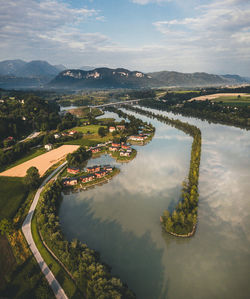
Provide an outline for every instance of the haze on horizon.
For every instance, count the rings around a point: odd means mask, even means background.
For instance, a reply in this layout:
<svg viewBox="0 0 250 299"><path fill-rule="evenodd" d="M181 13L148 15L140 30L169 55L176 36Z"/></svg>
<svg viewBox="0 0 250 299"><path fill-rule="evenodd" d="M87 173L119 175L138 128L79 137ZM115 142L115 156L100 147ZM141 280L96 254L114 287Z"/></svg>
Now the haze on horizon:
<svg viewBox="0 0 250 299"><path fill-rule="evenodd" d="M61 64L73 68L89 65L95 67L105 66L114 68L120 67L147 72L165 70L173 70L183 72L190 72L201 71L220 74L232 73L250 77L250 0L190 0L185 2L180 0L69 0L0 0L0 61L10 59L22 59L26 61L37 60L45 60L52 64Z"/></svg>

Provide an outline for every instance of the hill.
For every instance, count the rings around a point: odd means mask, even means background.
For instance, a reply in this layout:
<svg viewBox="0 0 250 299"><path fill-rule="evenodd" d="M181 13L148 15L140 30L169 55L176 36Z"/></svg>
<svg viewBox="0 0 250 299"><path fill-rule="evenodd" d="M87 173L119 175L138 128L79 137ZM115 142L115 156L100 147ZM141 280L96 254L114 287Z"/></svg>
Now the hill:
<svg viewBox="0 0 250 299"><path fill-rule="evenodd" d="M160 72L155 72L147 74L157 81L162 86L186 86L184 87L193 86L211 86L231 84L240 84L247 81L245 79L237 75L224 75L226 76L210 74L202 72L188 73L183 73L171 71L162 71Z"/></svg>
<svg viewBox="0 0 250 299"><path fill-rule="evenodd" d="M49 86L57 88L73 88L77 89L86 88L98 88L102 89L107 88L136 88L147 87L151 86L154 81L151 77L141 72L137 71L130 71L126 69L120 68L116 69L102 68L97 68L90 71L76 70L72 69L63 71L54 79L50 82Z"/></svg>

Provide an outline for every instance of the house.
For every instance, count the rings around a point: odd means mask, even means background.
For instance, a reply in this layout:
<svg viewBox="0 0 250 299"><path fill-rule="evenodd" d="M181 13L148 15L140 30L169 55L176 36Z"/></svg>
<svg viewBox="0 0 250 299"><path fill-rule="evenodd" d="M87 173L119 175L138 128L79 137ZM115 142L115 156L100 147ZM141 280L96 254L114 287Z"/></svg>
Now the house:
<svg viewBox="0 0 250 299"><path fill-rule="evenodd" d="M61 137L61 135L59 134L54 134L54 138L57 139Z"/></svg>
<svg viewBox="0 0 250 299"><path fill-rule="evenodd" d="M129 139L135 141L142 141L147 138L146 136L134 135L132 136L130 136Z"/></svg>
<svg viewBox="0 0 250 299"><path fill-rule="evenodd" d="M14 141L14 137L10 136L8 137L4 140L13 141Z"/></svg>
<svg viewBox="0 0 250 299"><path fill-rule="evenodd" d="M95 179L95 175L89 175L81 177L80 176L80 180L84 183L90 182L91 181Z"/></svg>
<svg viewBox="0 0 250 299"><path fill-rule="evenodd" d="M68 167L67 170L68 173L75 174L80 173L80 169L78 168Z"/></svg>
<svg viewBox="0 0 250 299"><path fill-rule="evenodd" d="M112 143L112 147L115 147L119 148L120 146L120 144L118 143Z"/></svg>
<svg viewBox="0 0 250 299"><path fill-rule="evenodd" d="M104 165L103 168L105 170L108 172L111 172L113 169L114 168L109 165Z"/></svg>
<svg viewBox="0 0 250 299"><path fill-rule="evenodd" d="M100 171L100 166L95 165L95 166L85 168L87 169L85 170L89 173L93 173L99 171Z"/></svg>
<svg viewBox="0 0 250 299"><path fill-rule="evenodd" d="M121 158L122 156L126 157L130 157L131 153L130 152L122 151L120 153Z"/></svg>
<svg viewBox="0 0 250 299"><path fill-rule="evenodd" d="M47 144L43 147L48 151L52 150L53 147L52 144Z"/></svg>
<svg viewBox="0 0 250 299"><path fill-rule="evenodd" d="M127 150L131 148L130 146L126 144L122 144L121 147L122 149L126 149Z"/></svg>
<svg viewBox="0 0 250 299"><path fill-rule="evenodd" d="M104 177L107 173L107 171L103 170L95 173L96 178L100 178Z"/></svg>
<svg viewBox="0 0 250 299"><path fill-rule="evenodd" d="M110 151L114 152L119 150L118 149L117 147L110 146L109 148L109 152Z"/></svg>
<svg viewBox="0 0 250 299"><path fill-rule="evenodd" d="M96 147L97 148L92 148L91 151L93 153L97 153L101 151L101 149Z"/></svg>
<svg viewBox="0 0 250 299"><path fill-rule="evenodd" d="M63 184L66 186L72 186L77 184L78 182L76 178L67 178L63 180Z"/></svg>
<svg viewBox="0 0 250 299"><path fill-rule="evenodd" d="M111 132L111 133L117 130L116 129L115 127L109 127L109 132Z"/></svg>
<svg viewBox="0 0 250 299"><path fill-rule="evenodd" d="M68 135L72 135L71 136L77 133L77 131L73 130L71 130L68 134Z"/></svg>

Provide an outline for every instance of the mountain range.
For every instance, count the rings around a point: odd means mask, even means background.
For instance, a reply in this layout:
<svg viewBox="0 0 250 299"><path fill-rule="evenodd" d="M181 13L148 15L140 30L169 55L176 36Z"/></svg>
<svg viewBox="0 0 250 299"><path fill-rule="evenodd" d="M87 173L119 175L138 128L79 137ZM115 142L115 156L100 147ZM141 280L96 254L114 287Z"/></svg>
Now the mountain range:
<svg viewBox="0 0 250 299"><path fill-rule="evenodd" d="M107 68L96 68L94 69L90 66L79 67L79 69L67 69L62 65L52 65L45 61L36 61L26 62L22 60L5 60L0 63L0 87L5 88L43 88L66 89L76 89L93 88L98 89L121 88L145 88L169 86L182 86L186 87L199 86L230 85L235 84L240 84L249 82L249 78L244 78L237 75L215 75L202 72L190 73L183 73L171 71L166 71L146 73L138 71L132 71L122 68L113 69Z"/></svg>
<svg viewBox="0 0 250 299"><path fill-rule="evenodd" d="M55 76L60 72L66 69L67 68L62 65L54 65L54 66L45 61L36 60L28 62L26 62L22 60L7 60L0 62L0 76L10 76L26 78L33 78L42 77Z"/></svg>

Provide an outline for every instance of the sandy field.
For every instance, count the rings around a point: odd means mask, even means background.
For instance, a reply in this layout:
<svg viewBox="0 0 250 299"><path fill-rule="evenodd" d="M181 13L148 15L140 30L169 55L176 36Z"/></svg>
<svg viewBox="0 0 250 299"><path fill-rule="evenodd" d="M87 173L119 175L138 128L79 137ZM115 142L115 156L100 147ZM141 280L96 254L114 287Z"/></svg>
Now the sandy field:
<svg viewBox="0 0 250 299"><path fill-rule="evenodd" d="M216 93L218 94L214 94L202 96L196 97L189 100L187 101L194 101L192 100L201 101L210 100L220 97L237 96L236 97L240 95L241 96L250 97L250 95L246 93Z"/></svg>
<svg viewBox="0 0 250 299"><path fill-rule="evenodd" d="M9 169L1 173L0 172L0 176L22 177L26 176L26 172L31 166L35 166L38 169L41 176L54 164L63 159L69 153L76 151L79 147L78 145L64 145L54 150L53 150L34 158L19 165Z"/></svg>

